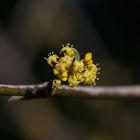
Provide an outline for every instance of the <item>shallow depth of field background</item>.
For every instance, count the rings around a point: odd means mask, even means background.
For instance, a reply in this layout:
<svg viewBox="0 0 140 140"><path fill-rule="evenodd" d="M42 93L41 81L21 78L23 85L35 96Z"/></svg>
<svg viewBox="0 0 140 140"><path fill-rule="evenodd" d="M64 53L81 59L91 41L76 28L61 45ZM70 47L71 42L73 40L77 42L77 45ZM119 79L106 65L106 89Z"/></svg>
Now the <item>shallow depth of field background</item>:
<svg viewBox="0 0 140 140"><path fill-rule="evenodd" d="M139 21L139 16L140 2L135 0L131 1L119 0L38 0L0 0L0 84L37 84L54 78L50 66L49 67L44 59L49 52L53 51L57 53L61 48L61 44L69 43L73 44L83 57L86 52L91 51L93 52L94 62L100 64L101 72L100 79L97 83L97 86L115 85L121 85L140 84L140 33L138 19ZM12 102L7 102L8 97L0 97L0 139L3 140L133 140L140 140L140 100L91 100L69 99L49 99L25 101L10 103Z"/></svg>

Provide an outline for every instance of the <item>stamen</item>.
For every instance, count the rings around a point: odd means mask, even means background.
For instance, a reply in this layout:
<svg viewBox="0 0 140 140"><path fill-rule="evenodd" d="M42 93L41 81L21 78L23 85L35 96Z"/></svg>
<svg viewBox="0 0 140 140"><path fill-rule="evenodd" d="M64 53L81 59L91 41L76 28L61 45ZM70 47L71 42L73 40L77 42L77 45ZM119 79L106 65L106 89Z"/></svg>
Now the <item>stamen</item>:
<svg viewBox="0 0 140 140"><path fill-rule="evenodd" d="M98 63L95 65L98 66L100 64Z"/></svg>

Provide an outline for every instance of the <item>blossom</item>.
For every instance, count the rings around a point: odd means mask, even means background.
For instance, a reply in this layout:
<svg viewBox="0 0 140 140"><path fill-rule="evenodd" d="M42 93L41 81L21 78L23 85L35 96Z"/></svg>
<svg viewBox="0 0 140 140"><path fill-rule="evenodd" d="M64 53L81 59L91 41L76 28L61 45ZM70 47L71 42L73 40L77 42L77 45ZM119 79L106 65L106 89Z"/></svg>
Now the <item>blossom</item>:
<svg viewBox="0 0 140 140"><path fill-rule="evenodd" d="M57 59L59 58L57 55L52 53L52 54L47 55L49 56L47 60L49 65L51 65L53 68L53 63L57 63ZM46 59L46 58L45 57L45 59Z"/></svg>
<svg viewBox="0 0 140 140"><path fill-rule="evenodd" d="M58 80L53 80L53 85L52 83L53 87L51 87L56 89L57 87L57 89L60 88L61 84L61 80L60 80L56 79Z"/></svg>
<svg viewBox="0 0 140 140"><path fill-rule="evenodd" d="M73 63L72 67L74 72L82 72L84 69L84 64L82 60L81 61L75 60Z"/></svg>
<svg viewBox="0 0 140 140"><path fill-rule="evenodd" d="M85 54L85 58L84 59L85 65L88 65L93 63L92 57L92 53L89 52Z"/></svg>
<svg viewBox="0 0 140 140"><path fill-rule="evenodd" d="M70 74L68 81L69 82L69 86L74 87L78 85L79 85L80 82L75 75L75 74L71 75Z"/></svg>
<svg viewBox="0 0 140 140"><path fill-rule="evenodd" d="M68 68L72 65L73 59L73 58L68 55L64 55L66 56L60 58L59 61L60 63L64 64L66 69L70 69Z"/></svg>
<svg viewBox="0 0 140 140"><path fill-rule="evenodd" d="M68 43L65 46L63 45L63 47L62 50L60 51L60 53L64 52L64 54L70 56L74 55L74 51L72 47L73 47L73 45L71 45ZM71 47L70 47L71 46Z"/></svg>
<svg viewBox="0 0 140 140"><path fill-rule="evenodd" d="M78 51L71 45L68 43L64 46L63 44L63 47L60 52L61 56L63 53L63 56L59 57L55 54L54 53L50 54L49 55L47 60L48 64L52 66L54 75L56 75L57 79L53 80L53 87L54 89L58 89L61 88L61 85L63 82L68 83L69 86L71 87L75 87L79 85L79 84L88 85L95 85L96 81L97 80L98 80L97 76L99 69L96 64L93 63L93 59L92 54L91 52L86 53L83 59L80 60L80 56Z"/></svg>

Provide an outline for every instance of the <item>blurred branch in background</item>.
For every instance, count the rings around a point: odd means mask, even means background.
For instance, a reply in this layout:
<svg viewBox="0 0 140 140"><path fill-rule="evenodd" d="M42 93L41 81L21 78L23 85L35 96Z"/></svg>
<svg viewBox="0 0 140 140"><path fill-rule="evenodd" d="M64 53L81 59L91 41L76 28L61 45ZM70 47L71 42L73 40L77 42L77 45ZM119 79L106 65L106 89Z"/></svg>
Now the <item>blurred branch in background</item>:
<svg viewBox="0 0 140 140"><path fill-rule="evenodd" d="M41 84L35 85L0 85L0 95L3 96L16 96L20 97L15 99L27 99L38 98L57 97L76 97L94 99L115 99L140 98L140 87L139 85L129 86L117 86L93 87L87 87L83 86L75 88L64 86L60 89L52 89L52 82L46 82Z"/></svg>

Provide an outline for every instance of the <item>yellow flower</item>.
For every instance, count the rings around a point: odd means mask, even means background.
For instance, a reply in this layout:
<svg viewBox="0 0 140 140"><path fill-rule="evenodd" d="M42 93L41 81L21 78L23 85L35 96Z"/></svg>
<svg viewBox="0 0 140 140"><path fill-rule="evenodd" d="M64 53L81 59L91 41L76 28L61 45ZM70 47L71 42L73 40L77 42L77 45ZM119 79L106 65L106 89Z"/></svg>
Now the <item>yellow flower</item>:
<svg viewBox="0 0 140 140"><path fill-rule="evenodd" d="M97 66L94 64L89 64L88 66L88 70L91 71L92 71L92 73L96 74L98 70Z"/></svg>
<svg viewBox="0 0 140 140"><path fill-rule="evenodd" d="M63 81L67 81L68 73L68 72L65 67L65 64L61 63L57 63L59 64L56 64L53 70L54 74L57 76L58 76L59 79Z"/></svg>
<svg viewBox="0 0 140 140"><path fill-rule="evenodd" d="M57 89L61 88L61 80L53 80L52 87L53 85L53 88Z"/></svg>
<svg viewBox="0 0 140 140"><path fill-rule="evenodd" d="M58 89L61 87L61 82L67 82L71 88L79 85L80 84L88 85L92 85L96 83L96 80L98 80L97 75L99 68L93 63L92 54L91 52L86 53L84 59L81 59L80 61L80 56L78 51L69 44L67 44L61 49L60 54L63 52L64 53L63 57L60 57L60 58L55 54L50 54L47 60L48 64L52 66L54 75L56 75L58 79L54 80L53 83L53 88Z"/></svg>
<svg viewBox="0 0 140 140"><path fill-rule="evenodd" d="M67 81L68 77L68 72L66 71L62 73L61 78L62 81Z"/></svg>
<svg viewBox="0 0 140 140"><path fill-rule="evenodd" d="M73 62L73 66L72 67L74 72L82 72L84 69L84 64L82 60L80 61L76 60Z"/></svg>
<svg viewBox="0 0 140 140"><path fill-rule="evenodd" d="M65 55L72 56L74 55L74 51L72 47L73 46L72 44L70 48L70 44L68 42L64 47L63 45L62 51L61 49L60 53L64 52Z"/></svg>
<svg viewBox="0 0 140 140"><path fill-rule="evenodd" d="M87 69L82 73L84 74L82 74L84 79L83 82L84 84L89 85L94 85L95 83L96 78L97 80L97 71L89 70L91 69Z"/></svg>
<svg viewBox="0 0 140 140"><path fill-rule="evenodd" d="M53 72L56 76L57 75L59 74L59 71L56 69L54 69Z"/></svg>
<svg viewBox="0 0 140 140"><path fill-rule="evenodd" d="M70 76L68 80L69 84L69 86L74 87L78 85L79 85L80 81L78 81L75 75L71 76Z"/></svg>
<svg viewBox="0 0 140 140"><path fill-rule="evenodd" d="M53 68L53 63L57 64L55 63L59 62L56 60L59 58L56 54L52 54L51 56L50 54L47 60L49 65L51 65ZM46 59L46 58L45 57L45 59Z"/></svg>
<svg viewBox="0 0 140 140"><path fill-rule="evenodd" d="M93 78L87 78L84 80L84 84L87 85L91 85L91 86L95 84L96 83L95 80L96 78L91 79Z"/></svg>
<svg viewBox="0 0 140 140"><path fill-rule="evenodd" d="M66 67L65 63L59 63L54 66L54 70L57 70L58 72L62 72L66 71Z"/></svg>
<svg viewBox="0 0 140 140"><path fill-rule="evenodd" d="M84 79L82 73L78 72L76 72L75 75L77 80L83 82Z"/></svg>
<svg viewBox="0 0 140 140"><path fill-rule="evenodd" d="M85 56L84 61L86 65L92 64L93 62L92 57L92 53L89 52L85 54Z"/></svg>
<svg viewBox="0 0 140 140"><path fill-rule="evenodd" d="M65 67L68 69L71 65L73 61L73 58L67 55L65 55L65 56L60 58L59 61L61 63L65 64Z"/></svg>
<svg viewBox="0 0 140 140"><path fill-rule="evenodd" d="M85 54L85 61L89 61L92 60L92 53L89 52Z"/></svg>

